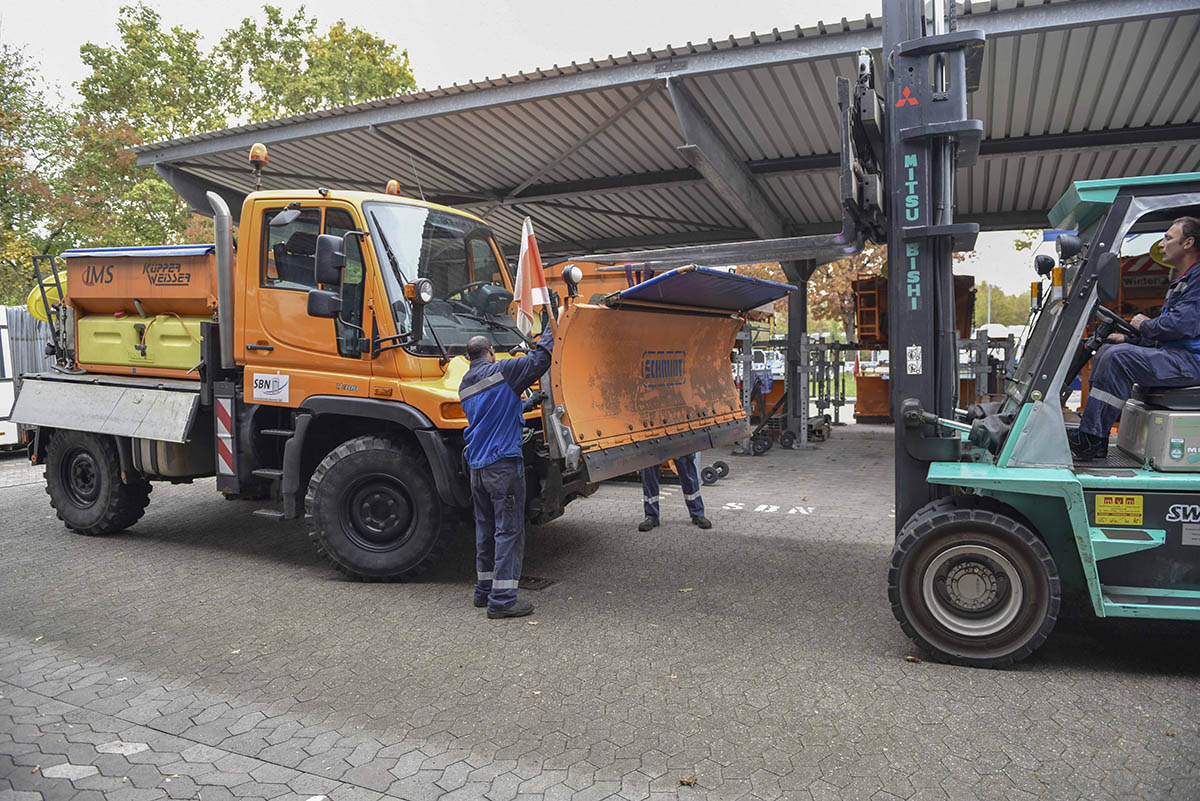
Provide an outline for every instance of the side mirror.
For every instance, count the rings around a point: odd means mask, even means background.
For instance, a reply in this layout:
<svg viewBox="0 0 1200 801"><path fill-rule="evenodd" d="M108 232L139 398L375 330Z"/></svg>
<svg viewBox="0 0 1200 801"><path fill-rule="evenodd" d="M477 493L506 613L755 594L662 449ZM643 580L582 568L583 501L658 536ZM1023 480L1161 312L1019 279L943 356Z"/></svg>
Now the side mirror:
<svg viewBox="0 0 1200 801"><path fill-rule="evenodd" d="M1120 264L1118 256L1110 251L1105 253L1100 257L1097 269L1097 291L1099 299L1103 301L1113 301L1117 299L1120 286Z"/></svg>
<svg viewBox="0 0 1200 801"><path fill-rule="evenodd" d="M1069 261L1082 252L1083 247L1081 239L1077 235L1069 233L1063 233L1058 236L1056 240L1056 248L1059 258L1060 264Z"/></svg>
<svg viewBox="0 0 1200 801"><path fill-rule="evenodd" d="M307 314L312 317L325 318L338 318L342 309L342 301L340 295L335 291L315 289L309 291L307 295Z"/></svg>
<svg viewBox="0 0 1200 801"><path fill-rule="evenodd" d="M315 278L318 284L340 284L342 273L346 262L344 244L344 240L340 237L328 234L320 234L317 239L315 261Z"/></svg>
<svg viewBox="0 0 1200 801"><path fill-rule="evenodd" d="M1054 259L1048 255L1042 254L1035 257L1034 262L1034 267L1036 272L1039 276L1046 277L1051 274L1055 265Z"/></svg>

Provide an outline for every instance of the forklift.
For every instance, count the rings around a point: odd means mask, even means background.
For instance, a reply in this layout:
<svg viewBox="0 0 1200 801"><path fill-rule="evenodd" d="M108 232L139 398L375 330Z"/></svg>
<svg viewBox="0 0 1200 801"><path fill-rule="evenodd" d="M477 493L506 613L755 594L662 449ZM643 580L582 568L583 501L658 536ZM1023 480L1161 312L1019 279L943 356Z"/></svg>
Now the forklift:
<svg viewBox="0 0 1200 801"><path fill-rule="evenodd" d="M856 253L866 240L887 244L891 408L895 424L894 462L896 537L887 577L891 607L903 631L936 660L978 667L1005 667L1032 654L1050 635L1065 597L1083 600L1096 616L1200 620L1200 474L1200 389L1142 388L1124 409L1120 434L1107 460L1076 465L1069 449L1062 407L1073 381L1110 333L1130 330L1122 319L1098 303L1117 296L1120 279L1119 252L1126 235L1164 231L1175 217L1200 214L1200 173L1075 182L1051 212L1050 225L1079 231L1058 239L1058 265L1035 262L1037 272L1061 278L1037 312L1015 371L1005 382L1003 398L960 408L952 254L974 249L979 225L954 221L955 173L977 160L984 125L968 116L968 96L980 85L985 39L983 31L959 29L954 0L884 0L880 65L869 51L860 51L856 80L840 79L842 230L833 234L588 256L597 262L649 264L658 269L684 263L735 264L778 260L811 273L813 266Z"/></svg>

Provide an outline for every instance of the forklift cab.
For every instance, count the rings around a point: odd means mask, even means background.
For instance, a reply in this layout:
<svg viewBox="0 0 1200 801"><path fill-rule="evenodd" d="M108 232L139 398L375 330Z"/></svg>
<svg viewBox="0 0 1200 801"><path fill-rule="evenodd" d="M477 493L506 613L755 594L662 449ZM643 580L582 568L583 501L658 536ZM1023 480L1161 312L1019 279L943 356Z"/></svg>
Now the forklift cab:
<svg viewBox="0 0 1200 801"><path fill-rule="evenodd" d="M941 488L941 496L916 510L899 528L889 572L889 595L894 613L906 633L935 659L986 668L1005 666L1031 655L1051 633L1064 597L1089 606L1097 616L1200 620L1200 388L1138 388L1124 407L1118 439L1105 460L1074 463L1068 443L1062 405L1073 381L1111 332L1127 330L1129 325L1099 302L1117 297L1120 246L1130 234L1163 232L1175 218L1200 213L1200 173L1076 182L1051 211L1051 226L1081 232L1061 239L1052 290L1044 296L1001 402L975 405L958 420L942 419L905 400L905 422L953 430L961 440L928 461L926 482Z"/></svg>

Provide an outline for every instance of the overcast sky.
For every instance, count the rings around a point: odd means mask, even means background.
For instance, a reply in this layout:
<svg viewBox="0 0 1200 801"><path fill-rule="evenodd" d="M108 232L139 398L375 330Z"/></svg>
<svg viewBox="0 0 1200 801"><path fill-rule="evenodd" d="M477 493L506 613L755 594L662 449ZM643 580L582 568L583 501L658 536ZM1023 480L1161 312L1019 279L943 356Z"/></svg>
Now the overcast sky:
<svg viewBox="0 0 1200 801"><path fill-rule="evenodd" d="M880 15L881 0L842 0L838 4L805 0L608 0L590 3L537 0L363 0L336 2L316 0L304 4L320 22L322 31L340 17L407 50L419 86L429 88L606 56L758 32L829 22ZM23 47L42 67L46 78L70 100L76 97L70 86L86 75L78 50L84 42L111 43L117 39L116 21L121 0L36 0L32 2L6 2L0 9L0 41ZM152 1L167 26L179 25L200 31L209 43L262 5L244 0L195 0L188 2ZM1032 276L1029 256L1012 252L1010 234L982 234L977 258L957 270L989 281L1008 292L1026 291ZM274 2L290 13L301 4L293 0Z"/></svg>

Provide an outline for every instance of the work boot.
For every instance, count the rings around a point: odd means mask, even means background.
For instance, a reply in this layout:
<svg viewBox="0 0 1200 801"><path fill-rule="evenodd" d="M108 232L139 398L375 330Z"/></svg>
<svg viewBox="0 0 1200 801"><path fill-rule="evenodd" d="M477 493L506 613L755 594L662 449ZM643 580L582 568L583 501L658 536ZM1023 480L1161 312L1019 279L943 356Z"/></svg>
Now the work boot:
<svg viewBox="0 0 1200 801"><path fill-rule="evenodd" d="M642 522L638 524L638 532L645 532L659 526L659 519L656 517L651 517L647 516Z"/></svg>
<svg viewBox="0 0 1200 801"><path fill-rule="evenodd" d="M492 619L509 618L527 616L531 614L534 609L534 605L528 601L517 599L513 605L505 609L497 609L489 608L487 612L487 618Z"/></svg>
<svg viewBox="0 0 1200 801"><path fill-rule="evenodd" d="M706 530L711 529L712 525L711 521L702 515L694 515L690 518L692 523L701 529Z"/></svg>
<svg viewBox="0 0 1200 801"><path fill-rule="evenodd" d="M488 600L488 596L482 596L475 594L473 598L473 606L477 608L482 608L487 606Z"/></svg>
<svg viewBox="0 0 1200 801"><path fill-rule="evenodd" d="M1090 434L1079 430L1074 436L1068 435L1071 453L1075 459L1082 461L1102 460L1108 456L1109 443L1108 438Z"/></svg>

